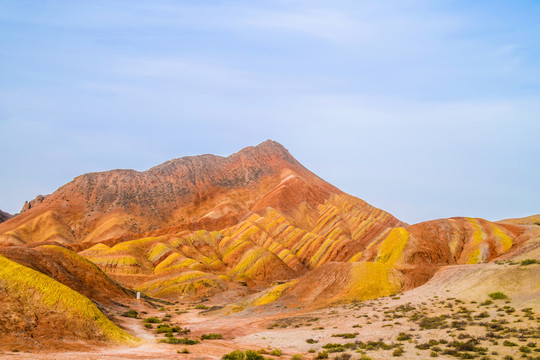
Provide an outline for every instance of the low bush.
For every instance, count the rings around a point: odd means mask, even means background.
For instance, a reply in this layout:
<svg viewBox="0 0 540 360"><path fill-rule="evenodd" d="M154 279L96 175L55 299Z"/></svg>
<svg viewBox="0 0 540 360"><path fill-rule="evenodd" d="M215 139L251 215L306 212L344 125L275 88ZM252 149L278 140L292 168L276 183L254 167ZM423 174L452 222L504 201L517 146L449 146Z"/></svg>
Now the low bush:
<svg viewBox="0 0 540 360"><path fill-rule="evenodd" d="M358 335L357 331L356 333L346 333L336 334L332 334L332 337L340 337L345 339L349 339L356 338L357 334Z"/></svg>
<svg viewBox="0 0 540 360"><path fill-rule="evenodd" d="M313 358L317 360L322 359L328 359L328 351L322 351L318 353L318 354Z"/></svg>
<svg viewBox="0 0 540 360"><path fill-rule="evenodd" d="M496 300L508 299L508 296L501 292L494 292L487 295L491 298L491 299Z"/></svg>
<svg viewBox="0 0 540 360"><path fill-rule="evenodd" d="M239 350L235 350L228 354L223 355L222 359L225 360L245 360L246 356L245 353ZM263 360L265 358L260 355L259 354Z"/></svg>
<svg viewBox="0 0 540 360"><path fill-rule="evenodd" d="M131 309L121 314L121 316L125 317L136 318L138 317L138 312L135 310Z"/></svg>
<svg viewBox="0 0 540 360"><path fill-rule="evenodd" d="M270 355L276 356L278 357L282 355L282 351L279 349L273 349L270 353Z"/></svg>
<svg viewBox="0 0 540 360"><path fill-rule="evenodd" d="M194 345L198 344L200 342L197 340L195 340L187 338L176 338L171 334L167 333L165 338L164 339L160 339L159 342L164 343L173 344Z"/></svg>
<svg viewBox="0 0 540 360"><path fill-rule="evenodd" d="M144 323L160 323L163 322L159 319L155 317L150 317L145 319L144 318Z"/></svg>
<svg viewBox="0 0 540 360"><path fill-rule="evenodd" d="M397 338L398 341L402 341L409 340L411 339L411 335L401 332L401 334L400 332Z"/></svg>

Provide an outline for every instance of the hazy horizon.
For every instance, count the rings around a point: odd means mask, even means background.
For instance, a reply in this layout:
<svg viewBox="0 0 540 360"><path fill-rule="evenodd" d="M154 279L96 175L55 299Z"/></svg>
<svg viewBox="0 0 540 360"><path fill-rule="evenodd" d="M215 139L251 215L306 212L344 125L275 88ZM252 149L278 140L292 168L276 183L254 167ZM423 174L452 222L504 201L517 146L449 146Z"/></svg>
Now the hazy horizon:
<svg viewBox="0 0 540 360"><path fill-rule="evenodd" d="M200 3L165 1L28 2L0 1L0 153L3 159L0 180L0 210L14 213L37 195L50 193L80 174L126 167L143 171L173 158L210 153L225 156L268 139L280 142L304 166L333 185L409 223L454 216L470 216L494 220L540 214L540 168L538 164L540 124L540 4L534 1L490 2L389 1L383 4L361 1L297 1L227 2L207 1Z"/></svg>

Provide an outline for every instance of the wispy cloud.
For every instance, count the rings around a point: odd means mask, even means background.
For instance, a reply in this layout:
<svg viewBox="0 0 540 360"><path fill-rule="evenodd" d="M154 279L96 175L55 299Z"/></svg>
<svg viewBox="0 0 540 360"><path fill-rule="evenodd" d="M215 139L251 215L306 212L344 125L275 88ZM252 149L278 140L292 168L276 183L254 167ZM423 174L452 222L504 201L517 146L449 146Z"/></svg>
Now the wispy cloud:
<svg viewBox="0 0 540 360"><path fill-rule="evenodd" d="M217 62L207 63L200 61L166 57L147 57L145 58L139 58L125 59L117 63L116 68L111 70L130 78L142 78L160 80L169 80L175 82L181 82L184 86L212 88L245 88L253 86L253 81L250 79L251 75L248 71L236 69L224 66L220 66Z"/></svg>
<svg viewBox="0 0 540 360"><path fill-rule="evenodd" d="M355 41L361 39L367 39L372 36L372 27L367 23L363 23L356 20L344 13L334 9L315 9L298 10L293 12L275 11L268 11L247 21L247 24L262 28L287 30L322 39L334 42L346 42Z"/></svg>

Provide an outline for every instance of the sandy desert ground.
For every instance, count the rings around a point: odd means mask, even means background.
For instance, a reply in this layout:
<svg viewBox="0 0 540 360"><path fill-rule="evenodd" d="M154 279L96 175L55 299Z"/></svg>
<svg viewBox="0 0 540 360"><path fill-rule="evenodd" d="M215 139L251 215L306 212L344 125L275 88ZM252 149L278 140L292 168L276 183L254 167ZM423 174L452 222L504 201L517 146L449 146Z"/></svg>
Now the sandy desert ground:
<svg viewBox="0 0 540 360"><path fill-rule="evenodd" d="M539 295L540 264L523 266L515 262L464 266L450 266L441 270L425 285L398 295L369 301L345 304L318 310L301 309L289 304L276 303L232 314L230 306L223 306L226 296L198 304L179 303L154 308L143 302L133 305L132 309L138 312L138 318L119 317L125 328L143 340L139 345L131 347L110 347L93 351L71 352L49 352L27 353L14 351L0 353L2 359L217 359L234 350L257 350L269 359L343 359L424 359L435 357L442 359L470 358L487 359L536 359L540 357L540 300ZM165 319L163 323L191 330L187 335L173 334L177 338L197 339L200 343L193 345L160 343L159 339L166 339L164 333L156 334L157 324L144 326L144 320L151 317ZM202 334L221 334L222 339L200 340ZM497 292L503 293L509 298L493 299L488 295Z"/></svg>

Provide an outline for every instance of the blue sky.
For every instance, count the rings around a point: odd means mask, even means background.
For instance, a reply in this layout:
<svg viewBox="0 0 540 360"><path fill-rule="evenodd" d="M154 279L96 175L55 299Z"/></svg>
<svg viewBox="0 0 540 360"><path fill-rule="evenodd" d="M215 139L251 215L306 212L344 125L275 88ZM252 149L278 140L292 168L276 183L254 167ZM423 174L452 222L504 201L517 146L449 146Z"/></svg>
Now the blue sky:
<svg viewBox="0 0 540 360"><path fill-rule="evenodd" d="M144 170L172 158L207 153L226 155L269 138L281 142L305 166L334 185L381 208L410 223L449 216L473 216L494 220L540 213L540 3L536 1L226 1L0 1L0 209L17 213L26 199L52 192L81 173L121 168Z"/></svg>

